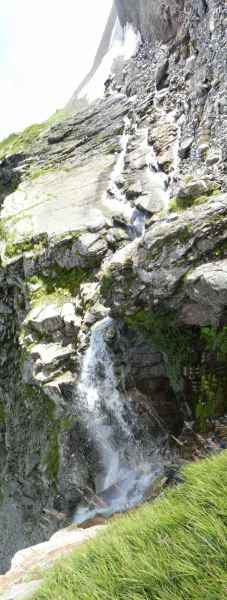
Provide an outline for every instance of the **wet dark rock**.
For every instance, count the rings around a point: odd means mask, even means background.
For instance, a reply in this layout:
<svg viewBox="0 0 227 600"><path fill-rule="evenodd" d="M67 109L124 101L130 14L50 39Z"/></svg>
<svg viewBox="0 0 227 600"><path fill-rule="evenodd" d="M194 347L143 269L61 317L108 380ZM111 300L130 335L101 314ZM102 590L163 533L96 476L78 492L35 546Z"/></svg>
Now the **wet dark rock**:
<svg viewBox="0 0 227 600"><path fill-rule="evenodd" d="M164 85L165 85L168 71L169 64L169 60L167 59L166 59L158 66L156 74L156 86L157 90L161 90Z"/></svg>
<svg viewBox="0 0 227 600"><path fill-rule="evenodd" d="M191 147L193 143L193 139L191 136L190 138L184 139L181 142L181 144L178 153L180 158L183 159L187 158L189 154Z"/></svg>

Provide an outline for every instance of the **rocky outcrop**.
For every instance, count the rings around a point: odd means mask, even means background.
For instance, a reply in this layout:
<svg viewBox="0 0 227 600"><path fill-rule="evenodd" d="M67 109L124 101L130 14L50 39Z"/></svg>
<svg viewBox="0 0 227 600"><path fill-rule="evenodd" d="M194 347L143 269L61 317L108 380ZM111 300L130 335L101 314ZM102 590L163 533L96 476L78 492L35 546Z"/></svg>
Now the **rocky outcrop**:
<svg viewBox="0 0 227 600"><path fill-rule="evenodd" d="M174 312L179 321L187 323L186 308L188 304L194 305L195 316L193 321L192 312L190 325L204 324L218 326L223 317L223 312L226 301L225 294L226 242L227 195L221 195L199 206L184 211L179 215L174 215L158 221L147 231L142 240L135 241L122 250L118 251L103 269L102 282L102 291L108 302L114 315L121 316L133 314L137 309L144 308L150 310L157 310L161 307ZM198 281L203 281L206 286L206 292L199 291L194 289ZM196 312L204 316L196 318ZM213 295L216 290L215 301Z"/></svg>
<svg viewBox="0 0 227 600"><path fill-rule="evenodd" d="M32 595L42 584L42 579L37 579L37 570L44 574L59 558L77 549L78 547L94 537L104 529L104 526L97 525L87 529L79 529L75 526L68 527L55 534L48 541L17 553L12 560L11 569L4 576L0 576L0 580L1 592L5 593L1 596L2 600L24 600ZM30 580L28 582L28 575Z"/></svg>
<svg viewBox="0 0 227 600"><path fill-rule="evenodd" d="M0 165L1 234L0 297L0 456L1 474L0 537L1 568L5 570L14 551L42 541L65 522L85 494L95 489L95 476L98 458L92 442L79 418L78 389L82 359L89 342L91 327L109 314L115 319L107 336L118 389L129 397L137 416L137 433L155 437L162 431L177 434L185 418L195 420L197 429L205 426L206 419L225 412L226 382L226 222L227 216L226 175L225 80L224 59L226 44L222 0L173 2L129 2L118 0L117 7L122 26L129 22L141 33L142 41L136 54L120 68L116 64L107 95L102 99L67 116L51 127L43 130L30 146L11 156L5 156Z"/></svg>
<svg viewBox="0 0 227 600"><path fill-rule="evenodd" d="M175 1L164 0L164 2L160 0L156 1L142 0L132 0L129 4L128 0L116 0L116 4L120 20L123 26L128 23L132 23L136 29L140 31L144 39L158 38L165 43L175 36L182 18L184 4L183 0L173 0Z"/></svg>

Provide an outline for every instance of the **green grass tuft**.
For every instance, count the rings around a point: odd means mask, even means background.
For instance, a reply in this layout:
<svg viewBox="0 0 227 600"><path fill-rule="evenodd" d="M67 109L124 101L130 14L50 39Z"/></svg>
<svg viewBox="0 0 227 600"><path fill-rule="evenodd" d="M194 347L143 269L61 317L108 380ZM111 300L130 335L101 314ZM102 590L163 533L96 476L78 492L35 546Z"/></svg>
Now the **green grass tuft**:
<svg viewBox="0 0 227 600"><path fill-rule="evenodd" d="M34 600L226 600L227 590L227 451L222 454L199 463L187 466L184 471L185 483L177 488L168 492L165 497L144 506L138 510L113 522L99 537L83 546L56 565L47 576L41 588L34 596Z"/></svg>
<svg viewBox="0 0 227 600"><path fill-rule="evenodd" d="M39 137L43 132L56 123L64 120L70 114L63 110L57 110L48 120L42 123L37 124L33 124L25 129L21 132L17 133L12 133L6 138L0 141L0 159L7 155L12 155L21 152L25 152L30 150L33 144Z"/></svg>

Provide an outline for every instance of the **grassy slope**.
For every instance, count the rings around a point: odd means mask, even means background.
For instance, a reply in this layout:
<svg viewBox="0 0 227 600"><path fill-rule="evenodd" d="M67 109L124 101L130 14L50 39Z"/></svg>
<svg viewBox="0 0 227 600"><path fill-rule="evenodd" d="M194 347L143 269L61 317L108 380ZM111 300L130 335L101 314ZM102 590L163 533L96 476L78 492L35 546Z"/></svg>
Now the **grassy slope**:
<svg viewBox="0 0 227 600"><path fill-rule="evenodd" d="M55 566L48 576L39 592L34 595L35 600L154 600L226 600L227 596L227 451L213 458L185 468L185 483L177 488L168 492L165 497L113 522L100 537L83 547Z"/></svg>
<svg viewBox="0 0 227 600"><path fill-rule="evenodd" d="M52 125L67 118L68 114L65 110L58 110L46 121L42 123L38 124L34 124L28 127L19 133L14 133L10 134L6 139L0 140L0 160L7 155L12 155L21 152L28 152L31 148L34 142L37 141L38 137L48 129Z"/></svg>

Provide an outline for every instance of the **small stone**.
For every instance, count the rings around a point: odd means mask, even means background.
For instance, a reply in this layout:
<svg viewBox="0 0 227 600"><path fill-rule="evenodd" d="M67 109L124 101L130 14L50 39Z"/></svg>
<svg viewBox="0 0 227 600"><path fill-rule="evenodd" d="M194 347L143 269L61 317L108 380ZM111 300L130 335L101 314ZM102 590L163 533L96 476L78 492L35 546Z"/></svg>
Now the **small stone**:
<svg viewBox="0 0 227 600"><path fill-rule="evenodd" d="M193 182L187 184L183 184L178 191L176 196L178 200L190 198L191 199L195 199L200 196L206 194L208 191L208 187L205 181L203 180L200 180L196 181L191 181Z"/></svg>
<svg viewBox="0 0 227 600"><path fill-rule="evenodd" d="M211 166L217 163L218 161L219 163L220 157L219 153L209 153L206 160L206 164L209 166Z"/></svg>
<svg viewBox="0 0 227 600"><path fill-rule="evenodd" d="M182 141L180 146L179 149L178 154L181 159L185 159L188 155L193 142L193 137L189 137L187 138L186 138Z"/></svg>
<svg viewBox="0 0 227 600"><path fill-rule="evenodd" d="M137 182L133 183L127 188L126 193L127 199L133 199L139 197L142 193L142 186L140 181L138 180Z"/></svg>

